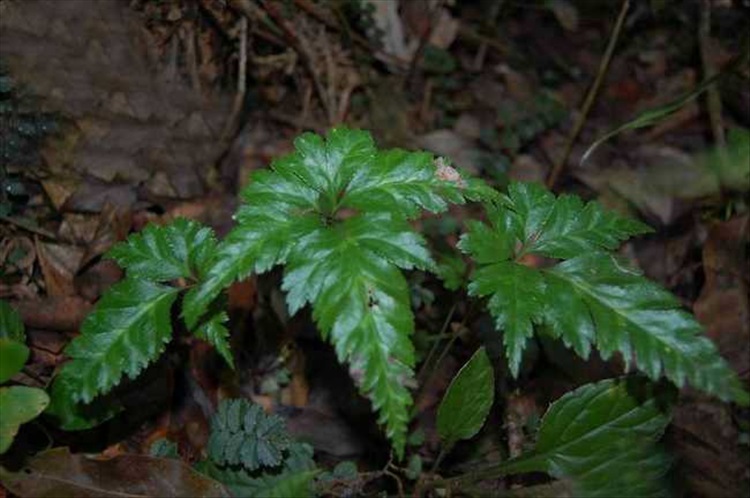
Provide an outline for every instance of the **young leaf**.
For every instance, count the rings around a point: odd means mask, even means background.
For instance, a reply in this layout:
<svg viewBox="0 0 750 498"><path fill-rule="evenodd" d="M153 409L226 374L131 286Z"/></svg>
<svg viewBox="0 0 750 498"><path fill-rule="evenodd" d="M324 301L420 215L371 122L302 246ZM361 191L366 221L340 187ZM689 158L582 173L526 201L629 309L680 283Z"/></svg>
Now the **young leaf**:
<svg viewBox="0 0 750 498"><path fill-rule="evenodd" d="M147 281L127 278L111 288L101 299L94 310L84 321L80 334L66 347L65 352L71 359L62 368L55 381L65 385L65 389L52 391L53 397L64 392L72 397L75 402L90 403L96 395L106 393L119 383L124 374L134 378L163 352L165 345L172 337L170 310L178 290Z"/></svg>
<svg viewBox="0 0 750 498"><path fill-rule="evenodd" d="M378 152L369 133L341 128L332 130L326 139L308 133L295 140L295 153L272 162L272 171L256 172L243 195L245 204L237 214L237 225L219 246L218 253L203 283L187 292L182 313L190 329L197 326L221 291L235 280L254 272L261 273L278 264L288 264L283 283L291 313L311 302L315 318L324 336L333 342L340 360L349 362L352 376L380 413L380 419L400 455L403 451L411 397L407 387L413 380L414 351L409 336L414 328L407 285L399 269L434 268L423 239L415 234L406 219L416 217L422 209L441 212L449 203L495 195L479 181L464 180L457 171L425 153L409 153L401 150Z"/></svg>
<svg viewBox="0 0 750 498"><path fill-rule="evenodd" d="M490 296L488 307L504 337L511 372L516 376L525 345L533 333L534 325L539 325L587 359L592 345L596 345L606 359L616 351L621 353L628 365L632 360L638 368L654 379L663 374L680 387L688 380L693 386L726 399L748 404L750 399L732 370L718 354L711 341L701 335L701 327L690 315L680 310L676 299L638 273L619 262L607 252L630 235L647 231L645 225L605 212L595 203L584 204L572 196L555 197L541 187L517 183L510 185L508 195L500 205L489 209L491 225L472 224L468 233L463 235L459 247L479 263L469 287L471 295ZM571 258L551 268L531 269L519 263L528 254L537 254L552 258Z"/></svg>
<svg viewBox="0 0 750 498"><path fill-rule="evenodd" d="M572 480L575 496L589 497L644 496L661 496L667 494L663 477L669 467L669 460L656 444L669 422L669 417L661 411L655 397L647 393L644 399L639 400L637 396L629 391L627 381L610 379L593 384L589 384L567 394L552 404L543 418L534 451L502 464L505 473L545 472L559 479Z"/></svg>
<svg viewBox="0 0 750 498"><path fill-rule="evenodd" d="M215 251L216 243L212 230L197 223L183 218L179 218L167 226L149 225L139 233L130 236L127 240L115 246L107 253L107 257L115 260L127 272L128 276L155 282L164 282L180 278L200 278L207 269L209 262Z"/></svg>
<svg viewBox="0 0 750 498"><path fill-rule="evenodd" d="M494 376L491 364L483 347L477 350L471 358L461 369L452 381L438 409L437 418L437 427L439 435L445 440L447 446L451 446L457 441L473 437L482 427L494 401Z"/></svg>
<svg viewBox="0 0 750 498"><path fill-rule="evenodd" d="M0 338L5 338L17 341L24 344L26 339L23 324L19 315L6 301L0 299Z"/></svg>
<svg viewBox="0 0 750 498"><path fill-rule="evenodd" d="M10 446L21 425L35 418L45 409L49 402L49 398L44 390L22 386L0 387L0 432L0 454L4 453Z"/></svg>
<svg viewBox="0 0 750 498"><path fill-rule="evenodd" d="M283 452L290 446L291 441L286 431L283 419L274 415L266 415L261 407L246 400L223 400L212 420L212 428L208 446L209 457L214 462L221 465L240 465L250 471L263 467L273 467L279 465L282 461Z"/></svg>

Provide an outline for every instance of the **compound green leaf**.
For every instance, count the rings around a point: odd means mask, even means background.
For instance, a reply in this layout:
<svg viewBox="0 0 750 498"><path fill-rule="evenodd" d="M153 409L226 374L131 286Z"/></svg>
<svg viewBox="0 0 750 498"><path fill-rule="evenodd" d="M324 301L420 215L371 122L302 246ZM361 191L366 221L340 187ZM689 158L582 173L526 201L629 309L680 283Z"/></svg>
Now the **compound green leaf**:
<svg viewBox="0 0 750 498"><path fill-rule="evenodd" d="M625 380L611 379L582 387L565 395L550 406L542 421L535 449L502 465L506 473L545 472L556 478L572 480L575 496L588 497L646 496L663 496L667 494L664 476L671 462L657 444L669 422L669 416L662 412L655 396L640 386L629 385Z"/></svg>
<svg viewBox="0 0 750 498"><path fill-rule="evenodd" d="M447 446L451 446L459 440L471 438L481 429L492 406L494 399L494 376L492 367L484 348L479 348L453 379L438 409L437 418L437 429L439 434L446 442Z"/></svg>
<svg viewBox="0 0 750 498"><path fill-rule="evenodd" d="M479 267L476 271L468 288L471 296L490 296L488 308L495 319L497 328L503 330L503 340L511 372L514 376L518 374L523 353L527 343L534 333L534 323L540 323L542 316L545 299L545 287L542 275L538 270L509 261Z"/></svg>
<svg viewBox="0 0 750 498"><path fill-rule="evenodd" d="M426 153L410 153L402 150L378 151L369 133L337 127L325 138L307 133L295 140L295 152L272 163L270 171L256 172L243 194L244 204L236 216L237 225L220 245L205 280L187 293L183 303L183 316L189 328L196 328L224 288L253 272L262 273L279 264L287 264L283 285L292 314L309 302L322 332L335 346L340 360L350 362L351 372L361 390L371 399L399 453L403 451L411 397L405 384L413 382L414 351L409 336L413 329L408 288L399 269L435 269L422 238L416 235L407 221L424 210L443 211L449 204L497 196L482 181L463 178L456 170Z"/></svg>
<svg viewBox="0 0 750 498"><path fill-rule="evenodd" d="M26 337L25 338L24 326L18 313L5 300L0 300L0 338L5 338L14 340L18 342L25 343Z"/></svg>
<svg viewBox="0 0 750 498"><path fill-rule="evenodd" d="M529 183L513 183L509 186L506 206L516 217L511 223L516 229L516 236L523 246L523 253L536 253L552 258L567 259L589 251L616 249L622 241L634 235L652 231L649 227L638 221L622 217L613 212L606 211L596 202L583 203L577 196L563 195L556 197L540 185Z"/></svg>
<svg viewBox="0 0 750 498"><path fill-rule="evenodd" d="M275 467L282 462L283 452L289 448L291 440L286 430L283 419L275 415L266 415L260 406L243 399L223 401L212 419L212 428L208 446L209 458L215 463L221 465L240 465L248 471L253 471L261 467Z"/></svg>
<svg viewBox="0 0 750 498"><path fill-rule="evenodd" d="M414 325L409 303L408 285L398 268L429 268L433 266L423 239L412 231L405 221L387 214L367 215L361 214L330 227L322 226L315 232L298 242L287 266L283 284L290 310L295 311L308 302L312 302L313 314L324 336L332 342L340 360L349 362L351 375L364 394L369 397L380 414L379 422L384 425L398 452L402 452L405 442L411 396L405 384L413 381L414 350L410 338Z"/></svg>
<svg viewBox="0 0 750 498"><path fill-rule="evenodd" d="M569 337L578 332L570 327L581 327L578 331L595 329L594 340L603 357L608 358L615 351L621 352L626 363L634 361L637 367L651 378L656 379L663 373L680 388L687 381L695 387L724 399L747 404L748 398L735 373L718 353L713 343L702 334L702 327L690 314L682 310L676 298L612 256L604 253L589 253L564 262L545 272L548 281L555 283L548 288L547 302L562 300L572 307L550 306L547 311L547 321ZM581 312L585 307L589 313L582 313L578 320L562 317L573 309Z"/></svg>
<svg viewBox="0 0 750 498"><path fill-rule="evenodd" d="M197 327L195 332L195 336L211 344L230 366L234 369L234 362L230 347L229 340L230 333L225 324L229 318L226 312L220 311L211 316Z"/></svg>
<svg viewBox="0 0 750 498"><path fill-rule="evenodd" d="M616 352L621 353L627 365L632 362L654 380L663 374L680 387L688 382L699 389L742 404L750 403L750 396L742 388L736 375L718 353L710 340L701 334L701 328L691 315L681 310L677 300L658 286L619 262L608 252L629 236L649 230L646 226L604 211L595 203L585 204L573 196L556 197L539 186L515 183L509 186L509 194L498 204L487 209L491 225L469 223L469 232L462 236L459 247L478 263L469 288L471 295L490 296L488 307L503 335L511 372L517 374L523 351L536 326L559 338L583 358L587 358L594 344L606 359ZM566 260L554 267L537 270L520 265L521 258L531 253Z"/></svg>
<svg viewBox="0 0 750 498"><path fill-rule="evenodd" d="M35 418L45 409L49 402L49 398L43 390L24 386L0 387L0 432L0 454L4 453L10 446L22 424Z"/></svg>
<svg viewBox="0 0 750 498"><path fill-rule="evenodd" d="M134 277L157 282L163 282L181 278L200 278L207 269L208 264L215 251L216 241L211 229L196 222L181 218L166 226L148 225L142 232L130 236L127 240L115 246L108 252L107 257L115 260L123 268L127 270L128 277Z"/></svg>
<svg viewBox="0 0 750 498"><path fill-rule="evenodd" d="M18 341L5 338L0 338L0 384L6 382L23 368L29 356L30 351L26 345Z"/></svg>
<svg viewBox="0 0 750 498"><path fill-rule="evenodd" d="M170 311L178 290L147 281L127 278L111 288L101 299L92 313L88 315L81 328L81 334L68 345L64 352L72 359L64 365L55 382L63 383L67 388L62 391L53 390L53 397L64 391L77 402L90 403L96 395L106 393L119 383L124 374L134 378L162 353L172 334Z"/></svg>

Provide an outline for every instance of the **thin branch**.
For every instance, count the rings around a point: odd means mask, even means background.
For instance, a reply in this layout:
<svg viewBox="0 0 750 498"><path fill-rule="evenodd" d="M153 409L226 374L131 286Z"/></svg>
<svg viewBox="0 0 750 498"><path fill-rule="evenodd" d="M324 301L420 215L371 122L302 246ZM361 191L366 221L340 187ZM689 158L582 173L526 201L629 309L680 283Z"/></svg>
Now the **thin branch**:
<svg viewBox="0 0 750 498"><path fill-rule="evenodd" d="M240 19L239 52L238 81L237 88L230 115L220 136L219 142L223 143L227 142L235 129L241 112L245 97L246 87L247 48L248 30L248 18L244 16Z"/></svg>
<svg viewBox="0 0 750 498"><path fill-rule="evenodd" d="M727 159L726 148L726 142L722 117L722 105L718 87L715 83L709 86L706 91L706 101L712 133L717 149L718 155L718 159L722 165L726 163ZM703 0L701 4L701 12L698 33L701 61L703 67L704 79L711 78L718 73L710 55L710 46L711 40L710 36L711 24L711 0Z"/></svg>
<svg viewBox="0 0 750 498"><path fill-rule="evenodd" d="M455 312L456 308L456 303L454 302L450 309L432 346L427 356L422 365L422 367L417 375L417 379L421 379L424 375L430 362L437 350L440 342L439 338L443 336L446 331L449 324Z"/></svg>
<svg viewBox="0 0 750 498"><path fill-rule="evenodd" d="M310 0L295 0L295 4L300 8L330 29L339 32L344 31L351 39L354 43L367 51L391 62L398 67L405 67L409 62L390 54L386 53L374 46L365 38L344 26L339 26L320 11L317 5L313 4ZM334 4L332 7L338 15L338 12Z"/></svg>
<svg viewBox="0 0 750 498"><path fill-rule="evenodd" d="M22 229L27 231L47 238L53 240L57 240L57 236L53 233L46 230L42 228L35 226L29 222L23 219L6 216L2 215L4 216L0 216L0 220L14 225Z"/></svg>
<svg viewBox="0 0 750 498"><path fill-rule="evenodd" d="M413 81L416 76L417 70L425 48L433 32L442 12L445 1L443 0L437 0L436 4L433 7L428 13L429 23L426 31L421 34L417 48L412 58L409 68L407 77L404 81L409 82Z"/></svg>
<svg viewBox="0 0 750 498"><path fill-rule="evenodd" d="M607 71L624 23L630 4L630 0L623 0L621 8L609 39L608 45L599 67L596 78L592 86L587 93L582 109L568 138L564 152L555 164L552 171L547 180L546 185L550 190L554 187L569 157L575 142L582 129L584 124L596 98Z"/></svg>
<svg viewBox="0 0 750 498"><path fill-rule="evenodd" d="M301 42L290 22L285 18L279 9L279 5L273 2L266 0L260 0L262 8L267 15L282 31L286 39L292 47L299 55L313 82L314 87L325 113L329 123L333 123L335 119L334 112L328 99L325 90L315 69L313 58L308 46ZM242 12L248 12L250 2L247 0L232 0L232 5Z"/></svg>

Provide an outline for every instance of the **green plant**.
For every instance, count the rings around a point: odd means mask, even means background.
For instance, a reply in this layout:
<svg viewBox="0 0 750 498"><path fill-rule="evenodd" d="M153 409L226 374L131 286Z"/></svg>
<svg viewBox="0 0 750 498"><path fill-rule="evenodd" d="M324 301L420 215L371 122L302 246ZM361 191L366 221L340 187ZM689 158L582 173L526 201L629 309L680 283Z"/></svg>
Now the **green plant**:
<svg viewBox="0 0 750 498"><path fill-rule="evenodd" d="M0 454L5 453L11 445L21 425L35 418L44 411L50 401L46 391L37 388L22 386L2 386L0 392ZM25 344L26 339L23 325L19 316L5 301L0 301L0 385L4 384L23 368L29 356L30 351Z"/></svg>
<svg viewBox="0 0 750 498"><path fill-rule="evenodd" d="M485 297L504 341L511 374L517 375L524 349L535 331L557 337L585 359L594 345L607 358L616 352L655 380L663 374L680 387L686 383L725 399L747 404L749 398L734 374L689 314L680 310L676 300L611 253L624 239L649 230L643 223L623 218L572 196L556 197L537 185L514 183L504 195L456 171L443 160L422 152L377 149L368 133L341 128L332 130L326 138L306 133L295 141L296 152L273 162L270 170L256 172L242 195L245 202L236 214L236 227L219 243L208 229L183 219L164 227L151 226L108 253L126 270L126 278L105 294L65 353L71 358L54 380L50 413L58 417L65 429L84 429L111 417L119 409L106 397L126 376L134 378L163 351L172 334L170 315L179 293L185 290L180 313L190 333L210 342L232 366L222 291L236 280L284 265L283 285L291 314L309 303L322 336L333 344L340 361L348 363L351 377L372 403L399 459L404 455L415 366L414 348L410 337L414 328L409 289L401 270L438 271L424 240L409 222L425 211L442 212L452 203L483 201L489 223L470 222L459 246L477 265L468 288L471 295ZM462 402L448 401L439 415L448 446L477 432L464 428L453 432L446 421ZM563 261L537 268L524 264L530 255ZM483 371L490 365L479 356L465 371ZM225 448L224 463L239 463L243 457ZM541 436L558 415L553 410L542 425ZM576 470L552 468L551 474L574 475ZM493 400L483 397L488 411Z"/></svg>
<svg viewBox="0 0 750 498"><path fill-rule="evenodd" d="M468 289L471 295L490 296L488 306L503 337L511 373L517 375L525 346L533 334L535 324L543 332L560 339L582 357L587 359L593 344L606 360L616 351L621 353L627 367L633 364L655 381L663 373L679 387L688 381L695 387L718 396L722 399L747 404L749 400L735 373L721 357L712 342L702 334L700 324L689 314L680 309L678 300L610 252L631 235L651 231L646 225L605 211L595 202L584 204L578 197L566 195L556 197L537 184L512 184L498 204L489 208L490 225L472 221L459 245L478 265ZM564 261L543 269L526 266L523 262L528 254Z"/></svg>
<svg viewBox="0 0 750 498"><path fill-rule="evenodd" d="M265 414L260 406L243 399L223 400L212 418L210 439L207 448L207 457L195 464L196 470L224 484L236 496L294 497L313 496L313 481L320 472L315 466L312 447L306 444L293 441L287 432L282 418ZM151 450L152 455L161 457L178 458L177 446L170 441L162 439L153 443Z"/></svg>
<svg viewBox="0 0 750 498"><path fill-rule="evenodd" d="M530 472L544 472L560 480L553 483L550 496L559 495L590 497L631 496L664 496L668 492L665 476L671 461L657 443L670 420L652 386L641 379L611 379L583 386L564 395L550 406L542 420L534 449L515 458L480 468L455 478L437 481L433 487L457 490L480 480ZM480 430L485 421L488 411L485 407L492 402L491 394L494 389L491 365L481 348L456 376L440 406L438 414L438 428L441 436L449 446L456 431L474 434ZM491 387L479 394L466 389L456 389L458 384L472 384L480 380Z"/></svg>

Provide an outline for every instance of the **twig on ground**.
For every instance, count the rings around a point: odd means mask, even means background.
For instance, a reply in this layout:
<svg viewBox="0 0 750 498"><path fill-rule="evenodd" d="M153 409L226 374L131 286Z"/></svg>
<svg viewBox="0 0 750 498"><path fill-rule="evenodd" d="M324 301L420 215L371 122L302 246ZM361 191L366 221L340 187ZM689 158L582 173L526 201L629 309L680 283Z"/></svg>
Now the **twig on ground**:
<svg viewBox="0 0 750 498"><path fill-rule="evenodd" d="M412 58L405 82L410 83L413 81L416 75L423 52L434 30L445 2L444 0L437 0L434 6L430 9L428 14L429 22L428 26L425 32L421 34L417 48Z"/></svg>
<svg viewBox="0 0 750 498"><path fill-rule="evenodd" d="M198 62L195 39L197 35L192 23L186 23L182 28L180 33L185 47L185 56L191 82L194 91L199 94L201 93L201 85L198 68Z"/></svg>
<svg viewBox="0 0 750 498"><path fill-rule="evenodd" d="M630 4L630 0L623 0L619 14L614 26L604 55L602 59L594 82L587 94L583 105L572 130L568 138L564 152L558 159L553 168L547 180L546 185L552 191L569 157L575 142L582 129L584 124L596 98L607 71L624 23Z"/></svg>
<svg viewBox="0 0 750 498"><path fill-rule="evenodd" d="M481 41L473 62L473 69L478 72L482 70L486 56L488 47L489 45L486 39ZM505 1L503 0L497 0L490 6L489 19L489 26L494 27L498 16L504 5Z"/></svg>
<svg viewBox="0 0 750 498"><path fill-rule="evenodd" d="M294 127L299 130L310 130L320 134L325 134L326 128L325 126L306 119L294 117L277 111L271 111L266 115L273 120Z"/></svg>
<svg viewBox="0 0 750 498"><path fill-rule="evenodd" d="M439 338L445 333L456 310L456 303L454 302L446 316L446 317L440 330L436 337L437 337L432 346L426 358L423 363L421 368L417 375L417 379L421 379L423 377L432 358L437 351L440 342Z"/></svg>
<svg viewBox="0 0 750 498"><path fill-rule="evenodd" d="M718 87L714 82L706 89L706 102L711 128L718 154L718 159L722 165L726 163L727 159L726 148L726 142L722 117L722 105ZM714 76L717 72L716 68L712 60L710 52L711 36L710 38L711 22L711 0L702 0L698 35L700 50L701 61L705 80Z"/></svg>
<svg viewBox="0 0 750 498"><path fill-rule="evenodd" d="M303 64L307 70L313 82L314 87L329 123L333 123L335 119L331 105L321 81L313 63L313 58L307 45L300 39L293 26L283 16L279 9L279 5L273 2L266 0L261 0L261 5L264 11L273 22L280 27L285 37L294 50L298 53ZM233 0L232 4L236 6L241 11L245 12L247 8L245 5L250 3L246 0Z"/></svg>
<svg viewBox="0 0 750 498"><path fill-rule="evenodd" d="M220 136L219 142L226 143L234 133L237 127L239 118L245 98L246 86L247 50L247 46L248 18L244 15L240 20L238 75L237 91L233 103L230 115Z"/></svg>
<svg viewBox="0 0 750 498"><path fill-rule="evenodd" d="M295 0L295 4L307 13L323 24L328 28L338 32L343 31L351 38L354 43L370 53L375 54L384 59L392 62L399 67L405 67L409 62L382 51L375 47L366 39L350 29L346 26L342 27L337 24L323 14L318 7L309 0Z"/></svg>
<svg viewBox="0 0 750 498"><path fill-rule="evenodd" d="M22 229L35 234L48 238L52 240L57 240L57 236L53 233L46 230L42 228L33 226L32 224L22 219L6 216L0 216L0 220L14 225Z"/></svg>

